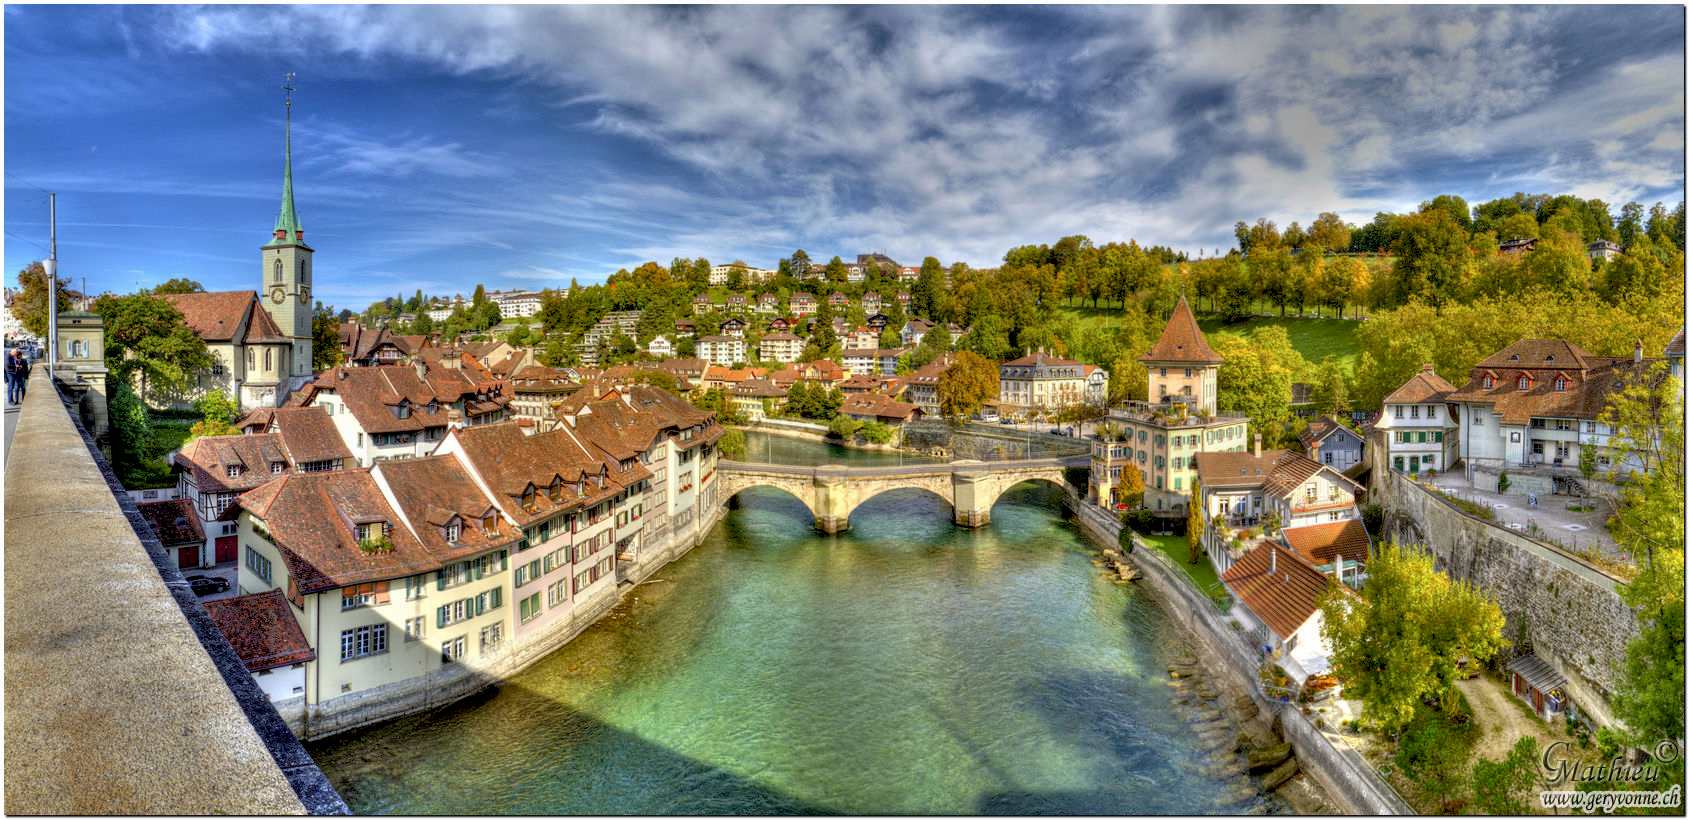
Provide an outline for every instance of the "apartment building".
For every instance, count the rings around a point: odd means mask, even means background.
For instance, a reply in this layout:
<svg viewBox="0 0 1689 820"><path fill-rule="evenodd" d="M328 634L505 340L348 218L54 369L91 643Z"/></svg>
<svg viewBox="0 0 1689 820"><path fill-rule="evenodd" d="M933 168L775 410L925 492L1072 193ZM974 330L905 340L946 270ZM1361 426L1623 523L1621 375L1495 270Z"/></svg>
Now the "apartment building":
<svg viewBox="0 0 1689 820"><path fill-rule="evenodd" d="M1421 370L1384 399L1381 413L1373 427L1384 434L1386 462L1391 468L1417 475L1422 471L1446 471L1452 467L1458 452L1459 427L1456 408L1447 402L1456 389L1435 373L1432 365L1426 363Z"/></svg>
<svg viewBox="0 0 1689 820"><path fill-rule="evenodd" d="M360 467L392 459L417 457L429 454L445 436L449 426L491 424L505 419L512 396L507 383L480 379L467 369L430 368L420 359L411 366L341 367L326 371L289 401L305 407L321 407L328 415Z"/></svg>

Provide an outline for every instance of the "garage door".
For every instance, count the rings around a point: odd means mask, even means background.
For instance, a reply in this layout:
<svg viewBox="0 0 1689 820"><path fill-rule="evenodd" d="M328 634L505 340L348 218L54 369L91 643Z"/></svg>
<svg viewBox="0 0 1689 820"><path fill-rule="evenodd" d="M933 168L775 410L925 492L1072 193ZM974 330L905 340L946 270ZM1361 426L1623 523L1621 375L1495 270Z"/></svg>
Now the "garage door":
<svg viewBox="0 0 1689 820"><path fill-rule="evenodd" d="M217 563L234 561L238 558L237 541L237 536L228 536L215 539L215 559Z"/></svg>
<svg viewBox="0 0 1689 820"><path fill-rule="evenodd" d="M199 555L200 549L197 547L182 547L178 551L179 568L190 568L199 566Z"/></svg>

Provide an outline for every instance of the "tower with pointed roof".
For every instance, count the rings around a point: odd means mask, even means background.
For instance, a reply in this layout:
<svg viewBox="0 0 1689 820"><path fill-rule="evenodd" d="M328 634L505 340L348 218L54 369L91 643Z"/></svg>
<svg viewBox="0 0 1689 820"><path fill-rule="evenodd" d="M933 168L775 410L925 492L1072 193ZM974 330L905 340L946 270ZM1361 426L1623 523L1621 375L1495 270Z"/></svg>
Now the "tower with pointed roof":
<svg viewBox="0 0 1689 820"><path fill-rule="evenodd" d="M1157 403L1170 402L1184 404L1190 412L1199 415L1210 415L1215 412L1217 399L1217 372L1225 360L1209 347L1185 298L1182 294L1156 345L1138 359L1148 368L1148 400Z"/></svg>
<svg viewBox="0 0 1689 820"><path fill-rule="evenodd" d="M282 204L271 237L261 250L262 262L259 296L266 311L284 336L291 340L288 361L282 371L287 378L289 389L297 389L312 377L312 307L311 285L313 249L304 242L302 229L295 207L291 174L291 75L288 84L282 87L287 91Z"/></svg>

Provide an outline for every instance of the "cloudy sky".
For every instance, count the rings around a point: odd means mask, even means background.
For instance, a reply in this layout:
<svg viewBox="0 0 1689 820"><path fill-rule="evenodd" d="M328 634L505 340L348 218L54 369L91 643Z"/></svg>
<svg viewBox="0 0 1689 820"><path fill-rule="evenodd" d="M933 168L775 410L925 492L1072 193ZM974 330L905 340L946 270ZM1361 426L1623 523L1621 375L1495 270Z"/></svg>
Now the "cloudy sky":
<svg viewBox="0 0 1689 820"><path fill-rule="evenodd" d="M1684 190L1684 9L1680 6L1341 7L712 7L516 6L69 7L8 5L5 9L5 281L46 245L45 189L58 193L61 270L99 293L188 275L214 290L252 287L280 199L283 72L297 72L293 140L296 196L307 239L317 250L319 296L354 310L386 294L595 282L618 268L682 256L769 266L798 247L821 259L879 249L909 265L928 255L987 267L1012 246L1075 234L1208 251L1233 246L1232 224L1265 215L1283 225L1333 209L1354 223L1449 192L1477 202L1523 190L1673 205Z"/></svg>

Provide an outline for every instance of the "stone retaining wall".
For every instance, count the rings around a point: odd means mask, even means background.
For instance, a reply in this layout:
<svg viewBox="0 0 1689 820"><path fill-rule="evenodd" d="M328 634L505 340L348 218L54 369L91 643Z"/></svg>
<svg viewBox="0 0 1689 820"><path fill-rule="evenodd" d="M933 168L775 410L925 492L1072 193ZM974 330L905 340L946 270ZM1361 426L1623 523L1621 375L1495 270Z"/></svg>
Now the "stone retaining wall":
<svg viewBox="0 0 1689 820"><path fill-rule="evenodd" d="M1350 749L1339 749L1301 713L1263 697L1258 682L1259 660L1208 598L1183 581L1181 574L1154 548L1139 542L1126 557L1140 573L1141 581L1157 599L1163 609L1193 635L1218 668L1213 670L1231 691L1246 693L1262 712L1278 710L1278 727L1293 749L1300 766L1349 814L1411 814L1411 809L1398 798L1371 766ZM1117 544L1121 525L1112 516L1081 502L1074 493L1065 493L1067 505L1074 511L1081 529L1099 545L1113 547Z"/></svg>
<svg viewBox="0 0 1689 820"><path fill-rule="evenodd" d="M1504 660L1530 650L1567 677L1567 693L1579 712L1600 726L1615 722L1607 701L1627 644L1640 630L1635 614L1616 594L1621 580L1570 553L1469 514L1406 477L1389 470L1376 471L1374 495L1385 511L1385 534L1405 544L1424 544L1436 558L1436 567L1456 579L1470 582L1497 601L1507 621L1503 635L1516 645L1505 652Z"/></svg>

